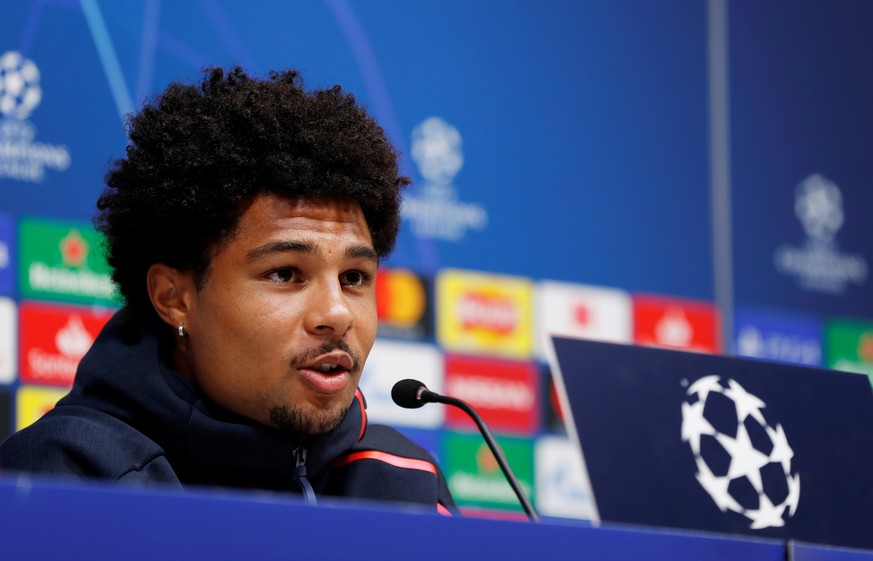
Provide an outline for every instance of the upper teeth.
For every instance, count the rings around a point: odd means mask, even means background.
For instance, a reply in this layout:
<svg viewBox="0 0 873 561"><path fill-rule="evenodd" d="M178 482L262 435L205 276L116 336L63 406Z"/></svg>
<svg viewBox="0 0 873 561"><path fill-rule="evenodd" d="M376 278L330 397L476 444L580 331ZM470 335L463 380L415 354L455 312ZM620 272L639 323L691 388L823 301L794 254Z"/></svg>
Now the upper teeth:
<svg viewBox="0 0 873 561"><path fill-rule="evenodd" d="M334 364L323 364L316 366L314 369L318 371L323 373L327 373L335 370L339 367L338 366Z"/></svg>

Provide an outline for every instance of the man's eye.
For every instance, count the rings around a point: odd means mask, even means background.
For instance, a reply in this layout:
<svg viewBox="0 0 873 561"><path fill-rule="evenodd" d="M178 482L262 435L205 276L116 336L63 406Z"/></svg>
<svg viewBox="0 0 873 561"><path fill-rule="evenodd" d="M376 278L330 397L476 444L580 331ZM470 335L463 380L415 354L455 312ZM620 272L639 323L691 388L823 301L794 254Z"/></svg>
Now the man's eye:
<svg viewBox="0 0 873 561"><path fill-rule="evenodd" d="M366 283L369 279L369 275L361 271L348 271L342 275L341 280L342 284L349 286L358 286Z"/></svg>
<svg viewBox="0 0 873 561"><path fill-rule="evenodd" d="M280 269L270 273L268 276L269 279L275 282L284 283L290 282L296 278L296 273L294 269Z"/></svg>

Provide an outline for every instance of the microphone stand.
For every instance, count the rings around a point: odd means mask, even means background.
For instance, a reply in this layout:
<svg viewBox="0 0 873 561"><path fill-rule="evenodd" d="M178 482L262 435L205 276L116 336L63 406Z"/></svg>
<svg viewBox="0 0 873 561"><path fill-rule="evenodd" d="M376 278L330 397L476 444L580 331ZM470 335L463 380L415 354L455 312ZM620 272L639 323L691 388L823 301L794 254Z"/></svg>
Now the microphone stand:
<svg viewBox="0 0 873 561"><path fill-rule="evenodd" d="M474 420L510 485L518 498L530 520L534 522L539 522L540 518L533 506L530 502L512 471L501 449L482 419L472 407L464 401L456 398L441 395L425 389L419 393L419 400L441 403L458 407L464 411Z"/></svg>

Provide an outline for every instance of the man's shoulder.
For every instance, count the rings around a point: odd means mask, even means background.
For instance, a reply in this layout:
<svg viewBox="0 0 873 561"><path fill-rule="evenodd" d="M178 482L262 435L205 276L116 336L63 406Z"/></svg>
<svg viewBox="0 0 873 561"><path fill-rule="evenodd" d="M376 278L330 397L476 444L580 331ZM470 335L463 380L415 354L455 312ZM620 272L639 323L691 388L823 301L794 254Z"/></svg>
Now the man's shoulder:
<svg viewBox="0 0 873 561"><path fill-rule="evenodd" d="M84 407L69 406L56 408L31 425L10 436L0 447L0 473L16 472L114 479L121 479L129 472L147 464L163 454L161 448L130 425L108 414Z"/></svg>

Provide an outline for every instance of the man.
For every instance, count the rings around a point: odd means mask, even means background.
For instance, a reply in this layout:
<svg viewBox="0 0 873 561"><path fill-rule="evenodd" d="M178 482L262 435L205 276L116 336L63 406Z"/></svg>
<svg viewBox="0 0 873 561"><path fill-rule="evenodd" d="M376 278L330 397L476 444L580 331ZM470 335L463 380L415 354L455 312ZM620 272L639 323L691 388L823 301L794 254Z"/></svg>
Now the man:
<svg viewBox="0 0 873 561"><path fill-rule="evenodd" d="M41 419L8 439L0 449L0 470L104 479L127 483L233 487L298 492L311 500L318 495L419 503L445 512L455 508L441 472L428 453L390 428L367 424L364 398L356 387L376 334L375 280L379 261L393 250L399 223L400 190L409 180L398 175L397 156L381 129L342 88L306 92L296 71L273 73L266 80L249 77L241 70L211 69L199 87L175 83L130 121L130 145L107 176L107 188L98 201L97 228L105 235L108 259L125 307L111 319L80 364L72 391Z"/></svg>

